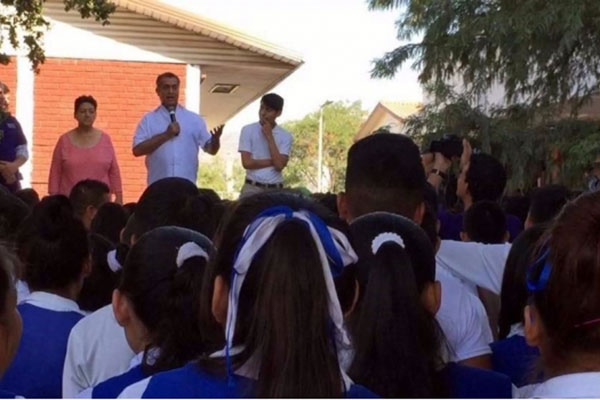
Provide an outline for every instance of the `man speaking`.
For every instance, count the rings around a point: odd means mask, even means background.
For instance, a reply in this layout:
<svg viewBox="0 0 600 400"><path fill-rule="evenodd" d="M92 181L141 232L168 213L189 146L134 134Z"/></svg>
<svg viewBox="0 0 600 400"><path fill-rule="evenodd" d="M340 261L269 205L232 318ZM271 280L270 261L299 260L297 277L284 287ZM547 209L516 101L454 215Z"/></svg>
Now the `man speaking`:
<svg viewBox="0 0 600 400"><path fill-rule="evenodd" d="M146 156L147 178L148 185L163 178L170 177L179 177L187 179L196 184L198 165L198 152L200 147L207 153L215 155L220 147L220 139L223 129L223 124L209 133L202 117L178 104L179 97L180 81L178 76L168 71L158 76L156 80L156 92L161 101L161 105L144 116L138 125L133 141L133 153L135 157Z"/></svg>

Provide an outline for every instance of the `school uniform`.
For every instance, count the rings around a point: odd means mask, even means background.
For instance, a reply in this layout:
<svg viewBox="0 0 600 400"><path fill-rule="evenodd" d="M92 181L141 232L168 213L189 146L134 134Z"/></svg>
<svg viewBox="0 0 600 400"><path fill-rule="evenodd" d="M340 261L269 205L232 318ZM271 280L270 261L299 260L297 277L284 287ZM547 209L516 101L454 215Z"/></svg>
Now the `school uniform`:
<svg viewBox="0 0 600 400"><path fill-rule="evenodd" d="M523 329L522 324L516 324L511 327L511 330L507 338L491 343L492 353L492 362L494 371L502 373L508 376L516 387L520 387L529 384L542 382L542 374L535 374L535 366L539 356L539 350L528 345L523 334Z"/></svg>
<svg viewBox="0 0 600 400"><path fill-rule="evenodd" d="M449 348L448 361L459 362L464 360L489 354L493 351L488 344L493 341L493 336L488 322L488 318L484 307L479 298L470 293L461 282L442 267L437 264L436 269L436 278L441 284L441 303L436 318L446 338Z"/></svg>
<svg viewBox="0 0 600 400"><path fill-rule="evenodd" d="M107 305L79 321L72 330L69 337L62 380L63 384L63 397L71 398L76 396L85 389L92 387L105 380L129 370L130 363L135 354L128 345L123 328L116 321L111 305Z"/></svg>
<svg viewBox="0 0 600 400"><path fill-rule="evenodd" d="M448 382L451 398L513 398L513 386L509 378L505 375L489 370L460 365L455 363L449 363L440 372L442 378Z"/></svg>
<svg viewBox="0 0 600 400"><path fill-rule="evenodd" d="M137 383L129 387L122 392L119 398L237 398L256 397L255 391L256 380L251 378L239 375L233 375L232 377L213 375L201 370L196 363L192 362L181 368L160 373ZM378 396L366 388L360 385L352 385L346 394L346 398L374 398Z"/></svg>
<svg viewBox="0 0 600 400"><path fill-rule="evenodd" d="M17 306L23 321L23 333L16 356L0 382L0 389L18 393L27 398L60 398L62 394L62 373L69 333L74 325L84 317L76 302L51 293L37 291L31 293L22 303Z"/></svg>
<svg viewBox="0 0 600 400"><path fill-rule="evenodd" d="M115 398L127 387L148 377L148 375L143 372L142 363L144 352L136 355L131 361L129 370L123 373L106 380L93 387L89 388L78 394L77 398Z"/></svg>
<svg viewBox="0 0 600 400"><path fill-rule="evenodd" d="M600 372L584 372L558 376L550 379L540 384L526 386L519 388L516 397L523 398L600 398Z"/></svg>
<svg viewBox="0 0 600 400"><path fill-rule="evenodd" d="M20 396L18 396L11 392L0 390L0 398L2 399L19 398L23 398Z"/></svg>

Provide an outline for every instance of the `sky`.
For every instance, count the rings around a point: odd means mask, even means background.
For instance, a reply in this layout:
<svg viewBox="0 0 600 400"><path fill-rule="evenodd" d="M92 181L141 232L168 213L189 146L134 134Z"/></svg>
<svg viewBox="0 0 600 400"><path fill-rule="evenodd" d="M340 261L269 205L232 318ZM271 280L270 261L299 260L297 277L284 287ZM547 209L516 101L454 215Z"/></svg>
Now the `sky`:
<svg viewBox="0 0 600 400"><path fill-rule="evenodd" d="M395 21L399 14L398 10L384 11L369 11L365 0L160 0L166 3L223 23L267 41L280 45L299 54L304 61L304 65L272 90L286 99L280 122L302 118L306 114L316 110L327 100L361 100L364 109L371 111L379 100L408 101L422 101L421 88L417 81L417 73L408 66L399 71L394 79L370 79L372 60L397 47L401 42L396 39ZM257 121L258 105L256 101L248 106L228 122L225 132L239 131L243 125Z"/></svg>

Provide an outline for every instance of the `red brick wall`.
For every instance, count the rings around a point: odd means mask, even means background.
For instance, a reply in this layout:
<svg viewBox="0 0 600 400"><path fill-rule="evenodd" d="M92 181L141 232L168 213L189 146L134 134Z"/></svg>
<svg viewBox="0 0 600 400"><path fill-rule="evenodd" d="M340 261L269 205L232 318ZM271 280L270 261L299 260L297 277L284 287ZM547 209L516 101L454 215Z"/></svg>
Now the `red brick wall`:
<svg viewBox="0 0 600 400"><path fill-rule="evenodd" d="M16 111L16 102L17 80L17 61L15 57L10 57L10 63L7 65L0 65L0 81L7 85L10 89L10 93L9 102L10 100L9 108L10 112L14 115Z"/></svg>
<svg viewBox="0 0 600 400"><path fill-rule="evenodd" d="M114 145L120 167L125 201L137 201L146 186L146 171L143 158L134 158L131 151L133 135L141 116L159 106L159 100L155 92L155 80L157 75L166 71L172 71L181 78L180 104L185 104L185 64L175 64L59 59L47 59L35 81L34 142L33 146L34 160L32 182L33 186L41 195L46 194L49 169L53 150L59 135L77 126L73 116L73 102L79 95L92 95L98 102L98 111L95 126L109 134Z"/></svg>

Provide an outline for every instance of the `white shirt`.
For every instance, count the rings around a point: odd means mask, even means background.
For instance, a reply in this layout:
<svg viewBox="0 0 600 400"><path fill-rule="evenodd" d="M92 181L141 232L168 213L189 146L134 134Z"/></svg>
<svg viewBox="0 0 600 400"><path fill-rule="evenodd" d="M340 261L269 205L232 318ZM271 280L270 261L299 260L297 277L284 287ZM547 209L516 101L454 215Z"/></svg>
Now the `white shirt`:
<svg viewBox="0 0 600 400"><path fill-rule="evenodd" d="M577 373L558 376L550 379L540 384L530 385L517 389L517 397L525 398L600 398L600 372L585 372L583 373Z"/></svg>
<svg viewBox="0 0 600 400"><path fill-rule="evenodd" d="M176 119L179 123L181 131L178 136L174 137L146 156L146 165L148 173L147 181L149 185L158 180L168 177L179 177L187 179L196 184L198 165L198 150L205 147L212 137L208 131L204 120L201 116L178 105L176 109ZM166 131L171 121L168 110L162 105L151 112L146 114L139 123L133 141L133 147L138 145L153 137Z"/></svg>
<svg viewBox="0 0 600 400"><path fill-rule="evenodd" d="M509 244L485 244L473 242L463 242L447 240L442 240L439 250L436 255L436 260L437 264L449 270L461 279L483 288L490 290L496 294L500 294L501 287L505 264L511 245Z"/></svg>
<svg viewBox="0 0 600 400"><path fill-rule="evenodd" d="M131 360L136 355L128 345L123 328L119 326L113 314L112 305L107 305L79 321L73 328L69 336L63 374L63 397L72 398L85 389L93 386L105 380L128 370Z"/></svg>
<svg viewBox="0 0 600 400"><path fill-rule="evenodd" d="M238 151L251 153L252 159L257 160L272 159L269 149L268 143L264 136L260 123L257 122L243 127L241 132ZM245 171L247 178L258 182L270 184L283 183L283 177L281 171L278 171L272 166L266 168L250 170ZM273 129L273 137L279 152L283 155L289 156L293 140L292 134L277 125Z"/></svg>
<svg viewBox="0 0 600 400"><path fill-rule="evenodd" d="M436 279L440 281L442 287L441 304L436 317L445 335L450 348L449 361L457 362L492 353L489 345L493 340L492 334L485 309L479 298L473 295L453 276L438 265L436 269Z"/></svg>
<svg viewBox="0 0 600 400"><path fill-rule="evenodd" d="M17 280L15 285L17 293L17 304L21 304L30 294L30 291L28 285L25 281L21 280Z"/></svg>
<svg viewBox="0 0 600 400"><path fill-rule="evenodd" d="M41 308L53 311L62 312L76 312L85 315L84 311L81 311L78 305L75 301L48 292L38 291L33 291L25 298L24 298L21 304L29 304Z"/></svg>

